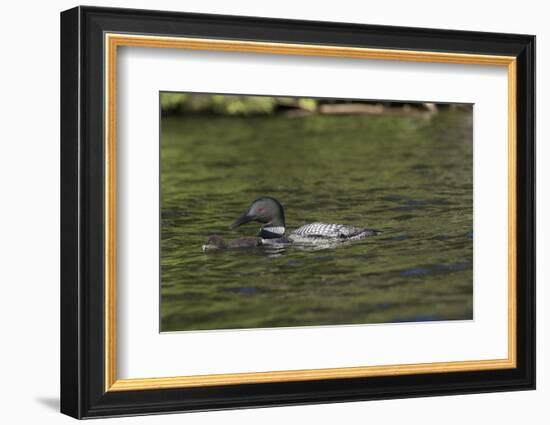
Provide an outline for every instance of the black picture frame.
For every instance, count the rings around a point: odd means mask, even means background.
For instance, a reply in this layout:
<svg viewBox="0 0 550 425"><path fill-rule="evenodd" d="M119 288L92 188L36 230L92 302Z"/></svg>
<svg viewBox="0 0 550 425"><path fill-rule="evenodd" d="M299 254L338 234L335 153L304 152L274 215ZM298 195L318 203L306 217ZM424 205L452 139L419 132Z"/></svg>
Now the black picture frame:
<svg viewBox="0 0 550 425"><path fill-rule="evenodd" d="M535 36L526 35L443 30L260 18L90 7L77 7L61 13L61 412L76 418L82 418L320 403L535 389ZM105 391L104 292L104 206L105 174L103 137L104 133L104 36L106 32L288 43L513 56L517 58L517 366L511 369L287 382L112 392Z"/></svg>

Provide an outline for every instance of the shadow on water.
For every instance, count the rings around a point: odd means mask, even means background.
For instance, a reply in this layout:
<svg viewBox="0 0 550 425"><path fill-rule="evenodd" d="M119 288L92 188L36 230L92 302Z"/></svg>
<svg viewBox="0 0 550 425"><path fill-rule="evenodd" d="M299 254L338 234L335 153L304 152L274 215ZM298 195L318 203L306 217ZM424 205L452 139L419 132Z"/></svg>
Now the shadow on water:
<svg viewBox="0 0 550 425"><path fill-rule="evenodd" d="M472 113L461 111L444 111L430 118L410 116L355 116L255 117L163 118L161 140L161 326L163 331L190 330L471 319L473 297L472 274L473 233L472 214ZM315 250L301 250L294 247L203 253L200 248L210 234L229 239L256 235L258 224L249 224L232 231L227 227L257 196L272 195L284 203L288 230L312 221L341 222L380 229L384 234L345 246Z"/></svg>

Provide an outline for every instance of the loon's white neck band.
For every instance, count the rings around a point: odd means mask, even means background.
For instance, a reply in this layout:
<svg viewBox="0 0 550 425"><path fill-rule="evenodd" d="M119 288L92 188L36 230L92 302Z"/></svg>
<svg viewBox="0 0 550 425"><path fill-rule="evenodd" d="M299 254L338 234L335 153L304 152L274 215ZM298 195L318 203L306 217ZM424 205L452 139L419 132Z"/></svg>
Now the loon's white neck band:
<svg viewBox="0 0 550 425"><path fill-rule="evenodd" d="M264 227L262 230L275 234L282 235L280 236L284 235L285 231L285 227L283 226L272 226L268 227Z"/></svg>

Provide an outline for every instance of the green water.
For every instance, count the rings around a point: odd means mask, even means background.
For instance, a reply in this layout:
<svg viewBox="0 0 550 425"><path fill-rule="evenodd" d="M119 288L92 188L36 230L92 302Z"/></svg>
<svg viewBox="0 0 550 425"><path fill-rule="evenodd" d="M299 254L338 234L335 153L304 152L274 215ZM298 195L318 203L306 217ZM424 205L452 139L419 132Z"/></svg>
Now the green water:
<svg viewBox="0 0 550 425"><path fill-rule="evenodd" d="M471 111L448 110L434 115L317 115L295 118L281 116L259 117L167 117L161 121L161 331L167 331L350 324L392 322L472 319L473 290L472 277L473 230L472 215L472 128ZM354 224L382 230L382 234L348 246L317 251L305 251L290 247L276 253L260 249L203 253L201 247L209 235L218 234L227 239L256 235L260 224L251 223L234 230L228 230L229 224L247 209L250 202L261 195L275 196L285 207L287 229L291 230L305 223L317 221Z"/></svg>

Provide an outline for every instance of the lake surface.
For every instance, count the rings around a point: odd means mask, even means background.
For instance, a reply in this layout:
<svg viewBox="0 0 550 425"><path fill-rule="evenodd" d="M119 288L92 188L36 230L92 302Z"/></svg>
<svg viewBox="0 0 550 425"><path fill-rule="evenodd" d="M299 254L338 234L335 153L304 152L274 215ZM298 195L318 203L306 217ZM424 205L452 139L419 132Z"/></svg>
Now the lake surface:
<svg viewBox="0 0 550 425"><path fill-rule="evenodd" d="M316 115L290 118L283 115L247 117L194 116L161 118L161 331L174 331L472 319L473 306L472 137L471 111L445 110L436 114ZM230 231L228 227L258 196L275 196L284 206L288 231L313 221L353 224L382 230L382 234L347 246L315 251L305 251L290 247L283 250L238 250L202 253L201 247L210 234L218 234L227 240L256 235L260 225L254 222Z"/></svg>

